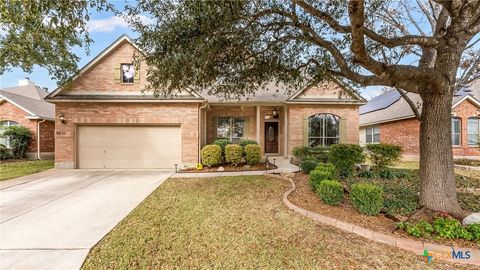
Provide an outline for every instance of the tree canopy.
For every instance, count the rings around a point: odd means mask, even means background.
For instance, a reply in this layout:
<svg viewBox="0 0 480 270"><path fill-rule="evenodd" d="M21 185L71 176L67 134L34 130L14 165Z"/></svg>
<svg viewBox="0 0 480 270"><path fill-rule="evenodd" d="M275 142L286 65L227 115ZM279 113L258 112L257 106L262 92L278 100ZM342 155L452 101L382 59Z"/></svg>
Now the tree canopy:
<svg viewBox="0 0 480 270"><path fill-rule="evenodd" d="M73 51L74 46L83 47L88 51L88 46L92 41L87 30L87 22L90 17L89 9L107 10L112 6L105 0L72 1L68 0L52 0L30 1L7 0L0 2L0 75L13 68L19 68L26 72L31 72L35 65L45 68L53 78L61 82L65 81L77 71L77 65L79 58Z"/></svg>

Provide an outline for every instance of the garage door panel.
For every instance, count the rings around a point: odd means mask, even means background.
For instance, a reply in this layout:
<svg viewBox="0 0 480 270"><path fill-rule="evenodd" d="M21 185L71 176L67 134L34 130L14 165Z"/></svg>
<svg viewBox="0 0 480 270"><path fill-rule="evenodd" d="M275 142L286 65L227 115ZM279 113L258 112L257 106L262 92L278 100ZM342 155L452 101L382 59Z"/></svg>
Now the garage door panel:
<svg viewBox="0 0 480 270"><path fill-rule="evenodd" d="M78 168L173 168L175 164L180 163L181 159L181 127L163 126L81 126L78 130Z"/></svg>

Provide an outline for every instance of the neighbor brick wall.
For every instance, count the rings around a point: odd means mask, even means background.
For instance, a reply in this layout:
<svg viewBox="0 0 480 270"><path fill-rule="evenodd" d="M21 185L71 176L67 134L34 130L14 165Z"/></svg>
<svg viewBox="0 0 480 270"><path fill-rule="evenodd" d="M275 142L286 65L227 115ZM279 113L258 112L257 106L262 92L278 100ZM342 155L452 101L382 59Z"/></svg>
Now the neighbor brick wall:
<svg viewBox="0 0 480 270"><path fill-rule="evenodd" d="M32 134L32 139L27 149L27 153L33 153L30 156L36 155L37 149L37 141L36 126L38 120L26 118L29 114L24 111L11 103L7 101L0 102L0 121L5 121L7 120L14 121L29 129ZM54 125L53 121L47 121L41 124L42 128L40 135L41 139L40 152L54 152ZM42 131L45 126L45 132Z"/></svg>
<svg viewBox="0 0 480 270"><path fill-rule="evenodd" d="M291 155L294 147L303 145L304 135L304 118L318 113L328 113L337 115L347 120L346 130L347 134L347 138L346 142L351 143L358 143L359 137L359 122L358 105L342 105L288 105L288 148L288 155Z"/></svg>
<svg viewBox="0 0 480 270"><path fill-rule="evenodd" d="M380 124L380 139L381 143L395 144L401 146L403 150L403 154L408 155L419 155L419 146L420 122L415 118L408 119L396 121L385 123Z"/></svg>
<svg viewBox="0 0 480 270"><path fill-rule="evenodd" d="M401 145L403 149L403 154L410 155L419 155L420 122L414 118L396 121L380 124L380 132L381 142ZM462 133L460 146L452 146L452 151L455 156L461 156L480 157L480 150L478 146L467 146L467 118L478 115L478 109L474 104L467 100L454 107L452 111L455 117L461 118L461 127Z"/></svg>
<svg viewBox="0 0 480 270"><path fill-rule="evenodd" d="M89 103L56 103L56 120L62 112L67 122L63 125L58 119L56 122L56 145L56 166L63 168L73 168L75 165L75 148L76 124L125 124L129 125L142 124L180 124L182 137L182 163L196 163L198 159L198 104L194 103Z"/></svg>
<svg viewBox="0 0 480 270"><path fill-rule="evenodd" d="M461 118L462 135L461 138L461 146L453 146L453 154L457 156L475 156L480 157L480 148L477 146L469 146L467 142L467 121L469 117L473 117L478 116L480 108L477 107L472 103L468 100L464 100L464 101L457 105L452 111L455 116Z"/></svg>

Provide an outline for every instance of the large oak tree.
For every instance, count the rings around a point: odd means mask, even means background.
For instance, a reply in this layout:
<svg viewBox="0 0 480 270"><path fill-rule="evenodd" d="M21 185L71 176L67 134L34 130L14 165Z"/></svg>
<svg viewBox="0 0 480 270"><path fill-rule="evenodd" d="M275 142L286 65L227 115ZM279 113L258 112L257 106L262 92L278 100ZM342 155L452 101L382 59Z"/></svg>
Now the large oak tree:
<svg viewBox="0 0 480 270"><path fill-rule="evenodd" d="M459 86L478 76L478 51L474 50L480 27L480 0L429 1L425 0L383 0L277 1L273 0L227 1L164 0L158 1L141 1L136 5L127 8L129 15L147 14L154 19L155 24L147 25L132 21L139 33L138 44L145 52L145 60L150 67L148 77L151 85L149 89L160 95L170 95L187 88L207 89L212 93L232 98L251 94L268 82L275 81L288 85L293 88L318 82L328 76L335 76L348 82L362 86L386 86L421 95L422 103L420 115L420 167L421 185L420 204L429 209L448 212L461 218L464 214L457 200L451 143L451 113L452 99Z"/></svg>

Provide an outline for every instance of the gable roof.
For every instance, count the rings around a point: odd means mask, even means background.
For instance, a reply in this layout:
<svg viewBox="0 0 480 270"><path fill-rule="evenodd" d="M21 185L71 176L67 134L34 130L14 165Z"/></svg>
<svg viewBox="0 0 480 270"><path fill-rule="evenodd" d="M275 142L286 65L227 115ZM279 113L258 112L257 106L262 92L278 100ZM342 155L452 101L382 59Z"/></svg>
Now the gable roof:
<svg viewBox="0 0 480 270"><path fill-rule="evenodd" d="M267 83L265 87L258 89L254 94L237 99L228 100L219 95L209 94L207 88L200 91L185 90L185 93L169 97L156 97L152 94L136 92L124 93L116 94L115 91L108 92L102 91L95 91L95 89L89 89L89 91L77 91L66 94L62 94L64 87L60 86L47 96L46 100L50 102L62 101L63 102L73 102L77 101L92 102L112 102L116 101L131 102L201 102L206 101L212 103L243 103L247 102L272 103L301 103L334 104L344 103L353 104L363 104L367 101L353 90L343 84L335 78L328 78L343 89L349 98L315 96L307 98L298 98L298 96L309 88L299 90L292 95L291 92L285 85L272 83ZM74 81L99 62L123 42L127 42L140 52L141 51L131 38L124 34L117 39L77 72L69 81Z"/></svg>
<svg viewBox="0 0 480 270"><path fill-rule="evenodd" d="M28 113L30 118L42 118L50 120L54 120L55 108L53 104L48 103L44 101L44 97L45 97L49 94L37 86L33 85L27 85L25 86L21 86L8 88L0 90L0 100L3 99L13 104Z"/></svg>
<svg viewBox="0 0 480 270"><path fill-rule="evenodd" d="M360 126L370 125L400 120L405 119L414 118L415 116L414 112L404 98L402 98L396 89L392 89L370 100L366 105L360 106L360 114L359 121ZM452 107L453 108L465 100L468 100L480 107L480 79L479 79L459 89L453 98ZM414 93L406 93L409 98L416 104L421 113L421 99L419 95Z"/></svg>

